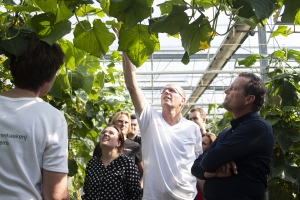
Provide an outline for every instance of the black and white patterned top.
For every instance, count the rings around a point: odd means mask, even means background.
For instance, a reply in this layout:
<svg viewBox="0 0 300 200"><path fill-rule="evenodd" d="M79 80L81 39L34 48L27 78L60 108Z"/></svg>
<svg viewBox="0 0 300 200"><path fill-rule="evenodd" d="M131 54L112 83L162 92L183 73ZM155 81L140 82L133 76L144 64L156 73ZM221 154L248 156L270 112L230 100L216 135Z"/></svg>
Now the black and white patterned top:
<svg viewBox="0 0 300 200"><path fill-rule="evenodd" d="M83 189L84 195L82 196L82 200L94 200L98 199L113 200L140 200L141 198L140 178L138 170L135 164L132 159L121 153L120 156L114 160L107 166L105 167L100 157L102 156L94 156L88 163L86 169L86 175L84 184Z"/></svg>

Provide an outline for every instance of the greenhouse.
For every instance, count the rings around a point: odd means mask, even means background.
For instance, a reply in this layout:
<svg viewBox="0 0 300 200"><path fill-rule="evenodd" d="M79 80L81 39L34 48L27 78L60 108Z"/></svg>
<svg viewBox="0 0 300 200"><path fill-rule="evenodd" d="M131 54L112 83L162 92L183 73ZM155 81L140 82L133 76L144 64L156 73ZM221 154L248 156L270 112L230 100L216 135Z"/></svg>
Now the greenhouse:
<svg viewBox="0 0 300 200"><path fill-rule="evenodd" d="M71 199L82 199L87 164L93 157L93 152L99 141L99 136L112 121L115 114L122 111L134 114L135 109L130 88L126 87L123 70L125 52L130 61L135 67L136 81L146 100L156 110L162 113L162 97L165 92L165 86L171 83L180 86L185 92L185 101L180 109L180 115L189 120L190 109L201 108L206 112L206 128L217 136L222 131L230 126L234 116L222 106L226 96L225 90L230 87L241 72L253 73L261 78L267 89L265 101L259 113L261 118L269 122L274 134L274 142L270 172L268 176L264 199L269 200L300 199L300 104L299 100L300 86L300 2L295 0L198 0L186 1L170 0L166 1L160 0L151 1L139 0L67 0L56 1L2 0L0 4L0 95L16 88L10 68L11 63L28 49L28 38L35 37L51 46L56 43L60 46L64 54L63 64L55 74L55 80L51 89L47 94L39 97L61 112L66 120L68 132L68 192ZM11 146L9 138L18 137L25 141L27 136L17 133L2 132L0 119L0 150ZM186 199L166 196L157 199ZM105 199L127 199L122 197L108 197ZM6 115L0 111L0 118L5 119ZM182 98L181 92L175 88L174 93L178 93ZM4 158L0 156L0 169ZM168 86L166 94L171 92ZM5 177L0 171L0 177ZM141 151L145 151L141 145Z"/></svg>

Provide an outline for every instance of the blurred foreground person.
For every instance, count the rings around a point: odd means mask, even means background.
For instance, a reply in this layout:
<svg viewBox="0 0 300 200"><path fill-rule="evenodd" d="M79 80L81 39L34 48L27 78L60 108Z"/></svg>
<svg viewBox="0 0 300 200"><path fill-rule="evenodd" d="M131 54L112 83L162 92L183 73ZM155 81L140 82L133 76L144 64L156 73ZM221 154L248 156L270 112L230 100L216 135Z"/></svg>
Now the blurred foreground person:
<svg viewBox="0 0 300 200"><path fill-rule="evenodd" d="M28 45L26 51L18 57L12 56L10 63L10 70L13 77L14 89L0 94L0 199L69 199L67 184L68 163L67 161L68 145L67 141L68 137L67 126L66 120L61 112L42 100L39 96L47 94L51 88L55 80L56 74L60 67L63 63L64 55L59 45L55 44L51 46L44 42L33 38L28 40Z"/></svg>

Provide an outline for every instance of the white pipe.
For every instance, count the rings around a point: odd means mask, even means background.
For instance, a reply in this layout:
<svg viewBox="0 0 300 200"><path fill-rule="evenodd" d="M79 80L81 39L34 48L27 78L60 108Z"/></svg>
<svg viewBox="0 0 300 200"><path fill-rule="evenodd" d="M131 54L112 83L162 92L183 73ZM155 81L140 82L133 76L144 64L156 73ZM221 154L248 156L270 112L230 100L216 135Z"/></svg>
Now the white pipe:
<svg viewBox="0 0 300 200"><path fill-rule="evenodd" d="M212 70L208 71L204 70L197 70L179 71L145 71L147 72L141 71L136 71L136 74L139 75L160 75L165 74L163 75L174 74L236 74L244 72L255 73L260 73L260 70L255 68L246 68L244 69L223 70ZM300 72L300 69L295 69L296 72Z"/></svg>
<svg viewBox="0 0 300 200"><path fill-rule="evenodd" d="M137 76L138 75L149 75L156 74L154 75L165 74L224 74L237 73L246 72L255 73L256 70L252 69L246 69L240 70L234 69L236 70L213 70L209 71L203 70L198 70L180 71L146 71L148 72L136 71ZM256 72L259 73L259 71Z"/></svg>

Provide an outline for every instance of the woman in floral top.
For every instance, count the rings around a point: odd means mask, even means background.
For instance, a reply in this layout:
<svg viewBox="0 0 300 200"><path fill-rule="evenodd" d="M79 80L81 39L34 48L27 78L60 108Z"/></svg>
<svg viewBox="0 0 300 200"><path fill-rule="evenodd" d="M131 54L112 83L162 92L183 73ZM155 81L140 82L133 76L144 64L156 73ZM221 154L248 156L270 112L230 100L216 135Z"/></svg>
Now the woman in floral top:
<svg viewBox="0 0 300 200"><path fill-rule="evenodd" d="M124 147L124 137L119 128L113 125L104 129L99 137L99 143L103 153L99 156L95 156L88 162L86 170L86 176L83 188L84 194L82 197L83 200L94 199L104 199L133 200L137 200L141 199L140 176L137 168L135 164L132 159L128 157L123 154L121 154Z"/></svg>

